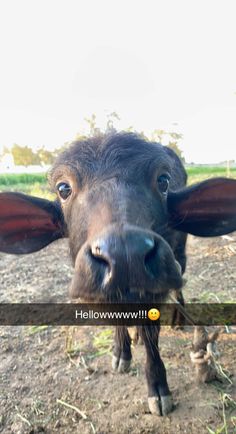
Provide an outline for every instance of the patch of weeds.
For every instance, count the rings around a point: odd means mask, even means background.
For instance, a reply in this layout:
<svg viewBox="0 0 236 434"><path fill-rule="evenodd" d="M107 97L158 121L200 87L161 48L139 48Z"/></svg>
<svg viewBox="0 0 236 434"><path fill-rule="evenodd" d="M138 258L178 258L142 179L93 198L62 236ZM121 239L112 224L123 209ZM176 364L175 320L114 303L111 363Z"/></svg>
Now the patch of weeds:
<svg viewBox="0 0 236 434"><path fill-rule="evenodd" d="M175 344L178 346L182 346L186 345L186 339L182 338L175 338Z"/></svg>
<svg viewBox="0 0 236 434"><path fill-rule="evenodd" d="M105 329L95 335L93 339L93 347L95 348L96 352L90 355L89 358L92 358L99 357L106 354L110 354L111 352L112 345L113 339L113 330L111 329Z"/></svg>
<svg viewBox="0 0 236 434"><path fill-rule="evenodd" d="M66 328L66 329L65 350L66 354L72 357L76 356L81 350L79 345L75 339L74 335L75 335L76 326L71 326Z"/></svg>
<svg viewBox="0 0 236 434"><path fill-rule="evenodd" d="M210 434L229 434L233 432L235 432L236 422L236 416L231 416L230 418L230 414L231 412L236 410L236 401L228 394L224 393L220 395L220 403L222 407L222 414L223 424L214 430L207 426L207 429Z"/></svg>
<svg viewBox="0 0 236 434"><path fill-rule="evenodd" d="M47 325L37 325L33 326L29 326L26 330L26 334L28 335L32 335L37 333L41 333L43 331L48 329L50 327Z"/></svg>
<svg viewBox="0 0 236 434"><path fill-rule="evenodd" d="M16 406L15 408L17 412L16 415L17 418L20 419L21 419L21 421L30 427L32 426L31 422L28 420L29 419L24 416L26 415L22 415L19 411L18 407Z"/></svg>
<svg viewBox="0 0 236 434"><path fill-rule="evenodd" d="M44 412L45 406L44 402L40 401L41 400L37 400L35 401L34 401L31 407L32 412L38 416L44 415L45 411Z"/></svg>
<svg viewBox="0 0 236 434"><path fill-rule="evenodd" d="M230 419L231 423L234 428L235 433L236 431L236 416L232 416Z"/></svg>
<svg viewBox="0 0 236 434"><path fill-rule="evenodd" d="M88 398L87 401L87 402L92 404L93 408L95 403L95 406L96 404L98 410L101 410L104 404L103 403L103 402L97 399Z"/></svg>
<svg viewBox="0 0 236 434"><path fill-rule="evenodd" d="M86 414L81 410L77 407L66 402L66 401L59 399L57 399L57 404L61 404L60 405L77 413L82 419L86 420L88 418Z"/></svg>

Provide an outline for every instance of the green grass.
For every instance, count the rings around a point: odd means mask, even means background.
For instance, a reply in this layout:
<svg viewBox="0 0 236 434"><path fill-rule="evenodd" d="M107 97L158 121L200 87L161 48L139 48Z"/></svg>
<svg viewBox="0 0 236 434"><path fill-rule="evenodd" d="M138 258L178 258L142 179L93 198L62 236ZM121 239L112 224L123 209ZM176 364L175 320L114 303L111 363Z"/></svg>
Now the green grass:
<svg viewBox="0 0 236 434"><path fill-rule="evenodd" d="M223 393L220 396L220 406L222 409L222 424L214 430L207 426L206 427L209 433L212 434L228 434L235 433L236 431L236 418L232 413L233 411L235 415L236 403L236 402L229 394Z"/></svg>
<svg viewBox="0 0 236 434"><path fill-rule="evenodd" d="M93 339L93 346L95 350L95 352L89 357L92 358L99 357L106 354L110 354L111 352L112 345L113 341L113 330L110 328L101 331L97 333L96 334Z"/></svg>
<svg viewBox="0 0 236 434"><path fill-rule="evenodd" d="M53 200L54 196L50 190L47 180L47 176L44 172L44 174L8 174L0 175L0 191L16 191L35 196L42 197Z"/></svg>
<svg viewBox="0 0 236 434"><path fill-rule="evenodd" d="M215 174L218 176L226 176L227 174L227 167L221 166L199 166L196 165L192 166L187 166L187 171L189 175L204 175L211 174L209 175ZM234 172L236 175L236 167L235 167L228 169L231 171L229 172Z"/></svg>
<svg viewBox="0 0 236 434"><path fill-rule="evenodd" d="M0 186L11 186L20 184L21 185L38 183L41 184L46 184L47 182L47 176L45 173L35 174L26 174L22 173L20 174L1 174L0 177Z"/></svg>
<svg viewBox="0 0 236 434"><path fill-rule="evenodd" d="M205 179L215 177L225 177L236 178L236 167L230 168L228 174L228 171L226 167L213 166L188 166L190 167L186 167L186 169L188 176L188 184L191 184L203 181Z"/></svg>

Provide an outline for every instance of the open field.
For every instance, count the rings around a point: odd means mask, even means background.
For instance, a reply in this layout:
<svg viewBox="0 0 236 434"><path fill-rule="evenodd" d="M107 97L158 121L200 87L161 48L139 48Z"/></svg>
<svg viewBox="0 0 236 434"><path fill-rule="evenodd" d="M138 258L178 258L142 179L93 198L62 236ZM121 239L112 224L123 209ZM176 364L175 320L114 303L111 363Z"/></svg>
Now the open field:
<svg viewBox="0 0 236 434"><path fill-rule="evenodd" d="M46 182L46 174L31 174L26 173L24 174L1 174L0 177L0 185L5 186L21 185L37 183L41 184L45 184Z"/></svg>
<svg viewBox="0 0 236 434"><path fill-rule="evenodd" d="M228 173L228 171L226 167L213 166L189 166L186 168L188 175L188 183L191 184L196 183L194 182L199 182L205 179L215 177L227 177L236 178L236 167L230 168Z"/></svg>
<svg viewBox="0 0 236 434"><path fill-rule="evenodd" d="M0 174L0 191L16 191L21 192L32 195L46 198L51 199L54 197L48 186L46 174Z"/></svg>

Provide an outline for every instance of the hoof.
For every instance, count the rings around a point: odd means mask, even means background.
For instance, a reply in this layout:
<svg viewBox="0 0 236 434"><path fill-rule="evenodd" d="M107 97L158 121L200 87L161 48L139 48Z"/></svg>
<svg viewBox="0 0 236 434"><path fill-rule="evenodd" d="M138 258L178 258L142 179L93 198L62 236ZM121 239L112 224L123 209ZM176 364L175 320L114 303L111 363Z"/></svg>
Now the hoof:
<svg viewBox="0 0 236 434"><path fill-rule="evenodd" d="M112 369L120 373L125 373L129 372L131 364L131 360L127 360L121 359L113 355L112 358Z"/></svg>
<svg viewBox="0 0 236 434"><path fill-rule="evenodd" d="M172 411L174 407L173 403L173 399L171 395L161 396L161 405L162 415L164 416L171 412Z"/></svg>
<svg viewBox="0 0 236 434"><path fill-rule="evenodd" d="M161 410L160 401L158 397L156 396L152 396L154 397L148 397L148 403L149 409L151 413L156 415L161 416Z"/></svg>
<svg viewBox="0 0 236 434"><path fill-rule="evenodd" d="M119 365L119 360L121 360L117 357L113 355L112 358L112 370L116 371L117 370Z"/></svg>
<svg viewBox="0 0 236 434"><path fill-rule="evenodd" d="M148 404L150 412L159 416L165 416L170 413L173 409L173 400L171 395L166 395L168 396L163 396L159 399L157 396L149 397L148 398Z"/></svg>

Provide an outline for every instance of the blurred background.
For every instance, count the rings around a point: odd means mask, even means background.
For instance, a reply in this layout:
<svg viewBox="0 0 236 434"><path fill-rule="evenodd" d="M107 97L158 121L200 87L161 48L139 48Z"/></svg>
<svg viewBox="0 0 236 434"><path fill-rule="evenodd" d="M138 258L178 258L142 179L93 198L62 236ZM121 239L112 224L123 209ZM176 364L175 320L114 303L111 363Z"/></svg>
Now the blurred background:
<svg viewBox="0 0 236 434"><path fill-rule="evenodd" d="M137 131L148 139L160 142L173 148L186 164L190 183L212 176L236 176L236 82L234 1L219 2L158 1L88 1L49 1L10 0L0 4L0 35L1 57L0 80L0 189L21 190L37 195L50 196L46 184L46 174L56 155L73 140L107 131L118 130Z"/></svg>

